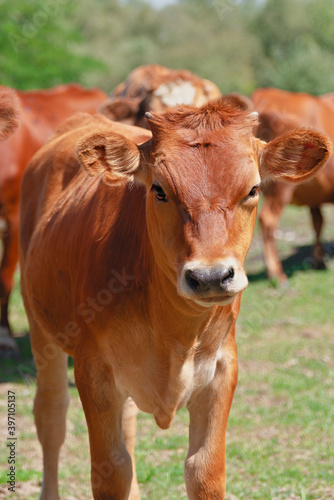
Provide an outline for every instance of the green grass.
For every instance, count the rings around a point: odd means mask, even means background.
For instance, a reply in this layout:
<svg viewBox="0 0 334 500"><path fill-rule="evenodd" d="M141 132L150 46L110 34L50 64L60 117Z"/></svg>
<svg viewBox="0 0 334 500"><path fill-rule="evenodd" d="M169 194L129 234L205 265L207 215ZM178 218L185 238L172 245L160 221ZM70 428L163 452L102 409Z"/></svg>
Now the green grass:
<svg viewBox="0 0 334 500"><path fill-rule="evenodd" d="M334 443L331 430L334 422L334 382L333 291L333 269L329 272L319 274L314 271L308 271L307 276L316 286L304 287L305 275L297 274L290 281L290 288L283 293L270 289L270 285L257 283L247 289L244 295L238 335L240 368L239 381L230 417L227 456L228 465L230 452L233 466L228 469L229 490L240 499L257 499L269 498L284 488L287 493L277 493L278 498L302 498L302 492L306 499L325 498L334 498ZM313 301L315 290L318 298L322 297L321 306ZM258 320L250 320L255 305ZM331 496L321 496L327 487L332 491ZM275 294L275 305L270 305ZM244 476L248 479L245 486Z"/></svg>
<svg viewBox="0 0 334 500"><path fill-rule="evenodd" d="M334 258L329 256L327 271L305 270L300 259L308 259L312 238L306 211L290 207L285 213L281 232L298 242L298 248L285 239L278 241L286 272L290 277L288 287L276 288L264 278L261 244L257 230L247 263L251 281L243 296L237 331L239 366L239 380L230 416L227 434L227 500L334 500ZM183 467L188 441L188 412L181 409L170 429L163 431L158 428L150 415L140 413L138 420L137 469L143 500L181 500L186 498L183 476ZM0 392L1 418L4 431L7 389L14 390L17 395L17 429L20 446L18 454L18 482L21 489L19 498L37 500L41 477L41 455L35 432L31 410L35 385L35 373L32 363L28 336L20 336L18 340L21 353L20 361L2 361ZM69 369L71 402L67 430L67 440L62 452L60 470L60 488L62 499L91 500L89 473L89 454L87 430L79 398L73 383L73 364ZM22 332L28 330L17 286L11 302L11 316L15 331ZM325 228L325 240L333 247L334 227L329 222ZM329 221L334 219L334 210L330 207L325 211ZM0 485L0 498L7 498L5 487ZM4 482L3 472L0 483Z"/></svg>

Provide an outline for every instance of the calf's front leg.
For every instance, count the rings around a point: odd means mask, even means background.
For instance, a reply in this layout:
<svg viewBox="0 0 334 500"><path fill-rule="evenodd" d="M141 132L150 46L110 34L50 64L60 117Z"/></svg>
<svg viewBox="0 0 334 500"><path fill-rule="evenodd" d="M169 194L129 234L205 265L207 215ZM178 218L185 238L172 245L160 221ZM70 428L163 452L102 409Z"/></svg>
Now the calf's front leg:
<svg viewBox="0 0 334 500"><path fill-rule="evenodd" d="M124 400L116 390L111 369L102 361L103 357L97 353L96 346L93 350L90 345L82 354L74 357L75 379L83 406L88 426L91 457L91 473L92 487L94 500L125 500L129 498L133 472L131 459L126 447L122 431L122 417ZM87 357L88 352L96 352L96 357Z"/></svg>
<svg viewBox="0 0 334 500"><path fill-rule="evenodd" d="M221 500L225 499L226 479L225 454L225 439L227 423L238 375L236 347L234 339L226 353L225 348L222 360L218 361L214 378L211 383L194 397L188 405L190 417L189 442L189 449L185 465L185 478L188 497L192 500Z"/></svg>
<svg viewBox="0 0 334 500"><path fill-rule="evenodd" d="M135 464L135 443L137 427L137 420L138 408L130 396L125 402L123 407L122 422L122 429L125 442L128 453L129 452L132 462L132 470L133 474L132 478L131 489L129 497L129 500L140 500L141 496L137 479Z"/></svg>

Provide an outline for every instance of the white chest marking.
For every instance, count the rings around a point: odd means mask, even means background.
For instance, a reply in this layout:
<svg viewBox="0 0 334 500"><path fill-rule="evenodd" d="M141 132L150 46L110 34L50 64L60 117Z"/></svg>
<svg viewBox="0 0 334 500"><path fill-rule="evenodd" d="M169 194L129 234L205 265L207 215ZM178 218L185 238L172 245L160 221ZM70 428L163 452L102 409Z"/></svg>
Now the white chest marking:
<svg viewBox="0 0 334 500"><path fill-rule="evenodd" d="M221 350L218 350L215 357L196 359L192 359L188 360L183 364L180 375L180 385L183 389L182 403L184 404L191 396L194 391L201 389L209 385L213 379L215 374L217 363L221 358Z"/></svg>

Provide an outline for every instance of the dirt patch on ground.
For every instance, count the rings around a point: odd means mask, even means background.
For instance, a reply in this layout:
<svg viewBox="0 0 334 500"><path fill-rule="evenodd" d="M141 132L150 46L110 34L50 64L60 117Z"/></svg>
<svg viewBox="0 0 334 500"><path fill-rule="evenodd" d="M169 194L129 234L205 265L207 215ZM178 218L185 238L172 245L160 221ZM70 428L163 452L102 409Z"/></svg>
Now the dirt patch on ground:
<svg viewBox="0 0 334 500"><path fill-rule="evenodd" d="M0 485L0 499L18 499L27 500L31 498L38 498L40 492L41 486L35 481L32 480L24 482L16 482L15 493L9 493L7 487L8 486Z"/></svg>

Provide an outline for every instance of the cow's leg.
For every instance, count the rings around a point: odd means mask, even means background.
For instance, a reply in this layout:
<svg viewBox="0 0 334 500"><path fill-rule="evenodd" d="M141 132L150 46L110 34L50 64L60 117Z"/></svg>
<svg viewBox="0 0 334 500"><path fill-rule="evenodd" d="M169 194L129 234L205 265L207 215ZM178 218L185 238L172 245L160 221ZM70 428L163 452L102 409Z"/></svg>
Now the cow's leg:
<svg viewBox="0 0 334 500"><path fill-rule="evenodd" d="M220 360L217 364L215 377L209 386L201 391L188 405L190 416L189 441L189 449L185 465L185 479L189 500L223 500L225 496L225 439L228 417L237 381L237 358L234 340L225 362Z"/></svg>
<svg viewBox="0 0 334 500"><path fill-rule="evenodd" d="M58 464L60 448L63 443L65 438L66 422L66 414L68 406L68 388L67 367L68 355L64 352L43 334L34 321L30 321L30 331L32 348L37 370L37 390L34 405L34 414L38 437L43 449L43 482L40 500L59 500L57 474L58 476Z"/></svg>
<svg viewBox="0 0 334 500"><path fill-rule="evenodd" d="M86 417L89 433L91 457L91 473L93 496L95 500L124 500L129 498L132 479L132 462L126 446L122 431L122 418L124 399L118 392L115 386L111 369L103 361L103 353L99 353L96 345L86 344L81 343L74 356L75 378Z"/></svg>
<svg viewBox="0 0 334 500"><path fill-rule="evenodd" d="M312 216L312 220L316 235L316 242L313 251L313 256L315 260L316 266L318 269L322 269L326 267L325 264L325 252L323 247L321 243L320 237L323 224L323 218L322 213L320 207L309 208Z"/></svg>
<svg viewBox="0 0 334 500"><path fill-rule="evenodd" d="M290 201L283 196L266 195L259 217L263 241L263 247L264 257L267 273L269 279L278 279L281 284L288 279L284 272L282 264L278 254L274 235L275 231L278 227L281 215L284 208Z"/></svg>
<svg viewBox="0 0 334 500"><path fill-rule="evenodd" d="M13 285L14 275L18 260L18 234L19 220L18 209L15 213L7 218L7 230L6 234L3 238L3 254L0 269L0 289L1 307L0 330L0 352L7 354L11 352L15 355L18 351L16 343L11 334L11 331L8 319L8 304L9 298Z"/></svg>

